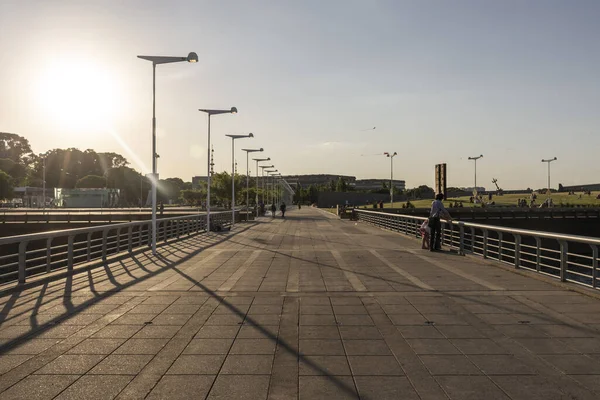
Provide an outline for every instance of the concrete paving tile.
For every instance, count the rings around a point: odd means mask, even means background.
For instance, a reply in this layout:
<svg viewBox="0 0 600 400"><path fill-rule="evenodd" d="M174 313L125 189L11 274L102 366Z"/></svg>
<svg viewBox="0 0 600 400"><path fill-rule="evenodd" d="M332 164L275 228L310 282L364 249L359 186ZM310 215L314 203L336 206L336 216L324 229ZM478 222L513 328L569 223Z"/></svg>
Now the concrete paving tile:
<svg viewBox="0 0 600 400"><path fill-rule="evenodd" d="M339 332L343 340L366 339L370 339L374 340L379 339L383 339L378 329L374 326L339 326Z"/></svg>
<svg viewBox="0 0 600 400"><path fill-rule="evenodd" d="M412 338L429 339L440 339L445 338L436 327L432 326L397 326L397 329L401 334L404 338L408 339Z"/></svg>
<svg viewBox="0 0 600 400"><path fill-rule="evenodd" d="M421 360L433 376L446 375L482 375L482 373L466 356L460 355L420 355Z"/></svg>
<svg viewBox="0 0 600 400"><path fill-rule="evenodd" d="M284 297L282 296L258 296L260 297L255 297L253 302L251 303L254 305L282 305L284 301Z"/></svg>
<svg viewBox="0 0 600 400"><path fill-rule="evenodd" d="M126 313L111 323L113 325L142 325L147 322L151 321L158 315L154 314L136 314Z"/></svg>
<svg viewBox="0 0 600 400"><path fill-rule="evenodd" d="M299 342L300 353L304 355L344 355L344 349L341 340L319 339L301 339Z"/></svg>
<svg viewBox="0 0 600 400"><path fill-rule="evenodd" d="M554 385L549 384L550 382L542 376L495 376L491 378L498 385L514 400L561 400L568 399L569 397L555 389Z"/></svg>
<svg viewBox="0 0 600 400"><path fill-rule="evenodd" d="M581 384L588 389L594 391L598 395L600 395L600 375L571 375L570 377Z"/></svg>
<svg viewBox="0 0 600 400"><path fill-rule="evenodd" d="M510 354L509 352L500 346L490 339L450 339L450 342L456 346L462 352L467 355L476 354Z"/></svg>
<svg viewBox="0 0 600 400"><path fill-rule="evenodd" d="M348 399L357 400L358 398L354 383L351 377L339 376L299 376L299 400L306 400L326 399L331 400L344 400Z"/></svg>
<svg viewBox="0 0 600 400"><path fill-rule="evenodd" d="M56 344L60 342L60 339L29 339L25 341L13 346L5 353L13 355L33 355L41 353Z"/></svg>
<svg viewBox="0 0 600 400"><path fill-rule="evenodd" d="M487 375L535 375L536 371L522 362L513 355L469 355L468 358Z"/></svg>
<svg viewBox="0 0 600 400"><path fill-rule="evenodd" d="M219 374L240 375L244 375L248 374L255 375L267 375L271 374L273 361L273 355L228 355Z"/></svg>
<svg viewBox="0 0 600 400"><path fill-rule="evenodd" d="M302 315L331 315L333 314L333 310L331 306L332 305L326 304L328 305L306 305L302 303L301 302L300 313Z"/></svg>
<svg viewBox="0 0 600 400"><path fill-rule="evenodd" d="M386 400L395 400L399 399L408 400L419 400L420 398L407 378L403 377L386 377L382 376L370 377L364 376L355 378L357 388L361 399Z"/></svg>
<svg viewBox="0 0 600 400"><path fill-rule="evenodd" d="M227 354L233 342L233 339L192 339L182 354Z"/></svg>
<svg viewBox="0 0 600 400"><path fill-rule="evenodd" d="M133 338L139 339L150 338L166 338L168 339L173 337L181 327L177 326L161 326L147 325L134 335Z"/></svg>
<svg viewBox="0 0 600 400"><path fill-rule="evenodd" d="M150 355L154 355L156 354L165 347L169 340L170 339L152 339L148 338L140 339L136 339L132 338L123 343L119 348L114 351L114 354Z"/></svg>
<svg viewBox="0 0 600 400"><path fill-rule="evenodd" d="M388 316L394 325L401 326L408 326L406 325L415 326L423 326L426 321L425 317L419 314L388 314Z"/></svg>
<svg viewBox="0 0 600 400"><path fill-rule="evenodd" d="M176 301L178 301L184 298L183 295L180 299L180 296L172 296L156 295L152 295L146 299L142 304L145 305L164 305L165 307L171 304Z"/></svg>
<svg viewBox="0 0 600 400"><path fill-rule="evenodd" d="M357 306L363 305L362 301L360 298L356 297L332 297L331 299L331 303L334 307L337 306Z"/></svg>
<svg viewBox="0 0 600 400"><path fill-rule="evenodd" d="M173 304L169 306L163 311L163 314L181 314L190 315L194 314L200 309L200 305L178 304Z"/></svg>
<svg viewBox="0 0 600 400"><path fill-rule="evenodd" d="M244 320L244 316L236 314L212 314L206 322L206 325L241 325Z"/></svg>
<svg viewBox="0 0 600 400"><path fill-rule="evenodd" d="M108 356L89 372L90 374L107 375L137 375L147 363L152 359L153 355L117 355L113 354Z"/></svg>
<svg viewBox="0 0 600 400"><path fill-rule="evenodd" d="M340 334L337 326L299 326L299 339L340 339Z"/></svg>
<svg viewBox="0 0 600 400"><path fill-rule="evenodd" d="M214 375L218 373L225 358L225 355L180 355L166 373L170 375L194 375L198 374L207 375L205 374Z"/></svg>
<svg viewBox="0 0 600 400"><path fill-rule="evenodd" d="M130 314L152 314L157 315L164 311L167 307L167 305L165 304L141 304L136 306L127 313Z"/></svg>
<svg viewBox="0 0 600 400"><path fill-rule="evenodd" d="M229 296L225 297L224 302L226 302L229 304L237 306L240 305L248 305L252 304L254 300L254 296Z"/></svg>
<svg viewBox="0 0 600 400"><path fill-rule="evenodd" d="M562 354L564 355L545 355L539 356L557 368L567 374L598 375L600 374L600 363L589 357L584 355Z"/></svg>
<svg viewBox="0 0 600 400"><path fill-rule="evenodd" d="M21 337L21 336L31 334L32 328L28 326L20 325L13 325L11 326L7 326L3 327L0 331L0 339L15 339Z"/></svg>
<svg viewBox="0 0 600 400"><path fill-rule="evenodd" d="M241 305L221 304L214 310L213 315L229 315L246 314L251 306L250 304Z"/></svg>
<svg viewBox="0 0 600 400"><path fill-rule="evenodd" d="M364 306L360 305L335 305L333 306L334 314L339 315L349 314L350 315L355 315L368 314L367 310Z"/></svg>
<svg viewBox="0 0 600 400"><path fill-rule="evenodd" d="M440 332L447 338L486 338L484 334L483 334L475 328L471 326L460 326L444 325L440 325L435 328Z"/></svg>
<svg viewBox="0 0 600 400"><path fill-rule="evenodd" d="M68 337L83 329L86 325L56 325L36 334L36 338L41 339L63 339Z"/></svg>
<svg viewBox="0 0 600 400"><path fill-rule="evenodd" d="M370 316L365 314L363 315L354 315L340 314L336 314L335 319L339 325L348 326L352 325L359 326L372 326L374 325L373 321Z"/></svg>
<svg viewBox="0 0 600 400"><path fill-rule="evenodd" d="M570 338L565 341L569 346L584 353L589 354L600 354L600 338Z"/></svg>
<svg viewBox="0 0 600 400"><path fill-rule="evenodd" d="M253 304L250 308L248 312L249 315L262 314L277 314L275 315L281 314L282 310L282 304L272 305Z"/></svg>
<svg viewBox="0 0 600 400"><path fill-rule="evenodd" d="M235 338L240 330L240 325L226 325L222 326L216 325L206 326L205 324L198 332L194 338Z"/></svg>
<svg viewBox="0 0 600 400"><path fill-rule="evenodd" d="M279 325L261 325L257 326L253 325L242 325L242 326L236 338L260 338L258 339L277 337L279 330Z"/></svg>
<svg viewBox="0 0 600 400"><path fill-rule="evenodd" d="M207 398L210 400L259 400L266 399L268 390L270 377L267 375L219 375L216 380ZM230 382L235 382L234 386Z"/></svg>
<svg viewBox="0 0 600 400"><path fill-rule="evenodd" d="M437 326L440 325L471 325L464 320L464 319L457 315L451 314L427 313L429 314L424 314L426 320L431 321Z"/></svg>
<svg viewBox="0 0 600 400"><path fill-rule="evenodd" d="M274 354L276 341L269 339L236 339L230 351L230 354Z"/></svg>
<svg viewBox="0 0 600 400"><path fill-rule="evenodd" d="M244 321L244 325L279 325L281 317L279 314L254 314L252 315L248 315Z"/></svg>
<svg viewBox="0 0 600 400"><path fill-rule="evenodd" d="M122 344L125 342L125 339L86 339L67 352L69 354L101 354L106 355L111 353L115 350Z"/></svg>
<svg viewBox="0 0 600 400"><path fill-rule="evenodd" d="M106 356L102 355L70 355L66 354L60 356L35 372L35 374L52 375L52 374L67 375L82 375L86 373Z"/></svg>
<svg viewBox="0 0 600 400"><path fill-rule="evenodd" d="M346 357L342 355L338 356L310 355L302 355L299 359L299 375L351 375L351 374Z"/></svg>
<svg viewBox="0 0 600 400"><path fill-rule="evenodd" d="M116 338L114 339L120 338L127 339L131 337L141 329L145 326L143 325L108 325L97 332L90 337L93 338Z"/></svg>
<svg viewBox="0 0 600 400"><path fill-rule="evenodd" d="M208 393L216 376L210 375L164 375L146 399L151 400L165 399L174 400L204 399Z"/></svg>
<svg viewBox="0 0 600 400"><path fill-rule="evenodd" d="M0 375L2 375L14 368L33 357L33 355L17 355L3 354L0 358Z"/></svg>
<svg viewBox="0 0 600 400"><path fill-rule="evenodd" d="M380 356L387 355L392 355L389 348L384 340L368 340L344 340L343 343L345 348L348 355L376 355Z"/></svg>
<svg viewBox="0 0 600 400"><path fill-rule="evenodd" d="M515 340L527 349L534 354L578 354L579 351L569 346L562 341L557 339L547 338L519 338Z"/></svg>
<svg viewBox="0 0 600 400"><path fill-rule="evenodd" d="M409 304L385 304L381 306L381 307L385 313L390 314L419 314L419 313L416 308Z"/></svg>
<svg viewBox="0 0 600 400"><path fill-rule="evenodd" d="M449 395L451 399L472 400L479 400L483 399L490 400L509 400L510 398L491 381L488 377L482 376L438 376L435 378Z"/></svg>
<svg viewBox="0 0 600 400"><path fill-rule="evenodd" d="M184 295L180 297L174 302L171 304L188 304L203 305L209 297L186 295Z"/></svg>
<svg viewBox="0 0 600 400"><path fill-rule="evenodd" d="M157 316L152 320L152 325L165 325L182 326L191 318L191 314L167 314L163 312Z"/></svg>
<svg viewBox="0 0 600 400"><path fill-rule="evenodd" d="M437 354L439 355L446 354L450 355L455 354L461 354L456 347L446 339L406 339L406 340L416 354Z"/></svg>
<svg viewBox="0 0 600 400"><path fill-rule="evenodd" d="M495 327L495 329L508 337L515 338L549 338L541 329L539 329L535 326L527 325L499 325Z"/></svg>
<svg viewBox="0 0 600 400"><path fill-rule="evenodd" d="M114 399L133 378L133 376L123 375L85 375L70 386L57 397L56 400L71 400L88 399L109 400Z"/></svg>
<svg viewBox="0 0 600 400"><path fill-rule="evenodd" d="M399 295L395 296L382 296L376 297L377 301L381 304L398 305L410 305L410 304L407 299L403 296Z"/></svg>
<svg viewBox="0 0 600 400"><path fill-rule="evenodd" d="M591 329L585 328L578 328L570 326L562 325L540 325L539 328L549 336L556 338L579 338L577 337L586 338L584 337L592 338L598 335L597 331Z"/></svg>
<svg viewBox="0 0 600 400"><path fill-rule="evenodd" d="M347 356L352 370L352 374L356 376L364 375L377 376L383 375L390 376L399 376L404 375L404 373L394 356ZM342 374L333 374L337 376Z"/></svg>
<svg viewBox="0 0 600 400"><path fill-rule="evenodd" d="M300 325L319 325L324 326L322 325L336 326L337 324L333 314L329 315L300 315Z"/></svg>
<svg viewBox="0 0 600 400"><path fill-rule="evenodd" d="M79 378L79 375L30 375L5 391L1 393L2 400L20 400L24 399L31 400L41 400L52 399L66 388L72 383Z"/></svg>

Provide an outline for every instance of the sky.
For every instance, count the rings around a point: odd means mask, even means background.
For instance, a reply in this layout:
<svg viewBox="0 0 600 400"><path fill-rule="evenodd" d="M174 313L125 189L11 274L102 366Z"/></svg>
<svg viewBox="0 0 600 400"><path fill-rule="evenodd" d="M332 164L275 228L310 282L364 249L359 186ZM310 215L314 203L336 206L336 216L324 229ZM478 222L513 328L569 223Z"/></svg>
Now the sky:
<svg viewBox="0 0 600 400"><path fill-rule="evenodd" d="M211 117L211 140L215 150L215 171L231 170L231 140L224 135L254 133L254 138L235 141L238 172L246 170L245 154L240 148L265 148L260 156L269 157L282 174L342 174L365 178L390 178L390 161L382 153L394 151L394 179L405 179L408 187L434 183L434 164L447 163L448 186L473 186L474 165L467 157L485 155L477 163L477 186L493 187L493 177L503 189L540 188L547 186L547 166L540 159L558 157L552 164L551 186L596 183L600 180L597 152L600 147L600 3L596 0L559 1L551 0L414 0L247 1L151 0L0 0L0 130L27 137L35 153L69 147L122 153L139 172L151 173L152 65L136 55L186 56L191 51L198 53L199 63L178 63L156 66L156 98L158 170L161 178L206 175L207 117L197 109L238 107L239 113Z"/></svg>

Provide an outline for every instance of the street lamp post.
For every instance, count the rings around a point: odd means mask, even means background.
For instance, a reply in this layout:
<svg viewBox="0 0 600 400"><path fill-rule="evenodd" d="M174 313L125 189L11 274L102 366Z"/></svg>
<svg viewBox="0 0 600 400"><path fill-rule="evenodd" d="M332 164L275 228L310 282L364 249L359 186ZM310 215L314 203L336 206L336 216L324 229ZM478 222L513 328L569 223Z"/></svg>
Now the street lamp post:
<svg viewBox="0 0 600 400"><path fill-rule="evenodd" d="M548 196L550 193L550 163L557 160L557 157L553 157L555 158L547 159L543 159L540 161L548 163L547 164L548 176Z"/></svg>
<svg viewBox="0 0 600 400"><path fill-rule="evenodd" d="M272 183L270 183L268 178L273 176L271 175L279 171L276 169L273 170L265 170L266 173L267 171L267 179L266 183L267 187L267 202L269 203L274 202L274 197L272 192L273 186L272 188ZM271 190L269 190L269 186L271 185Z"/></svg>
<svg viewBox="0 0 600 400"><path fill-rule="evenodd" d="M397 155L397 151L392 154L388 152L385 152L384 155L386 155L389 159L390 157L391 165L391 169L390 186L391 206L393 209L393 158Z"/></svg>
<svg viewBox="0 0 600 400"><path fill-rule="evenodd" d="M232 139L232 218L231 227L235 226L235 144L235 140L245 138L252 138L254 137L253 132L246 135L224 135Z"/></svg>
<svg viewBox="0 0 600 400"><path fill-rule="evenodd" d="M258 166L261 168L261 172L262 190L262 201L264 205L265 203L265 180L264 178L265 168L274 168L274 165L269 165L271 166ZM267 204L268 202L268 195L267 197Z"/></svg>
<svg viewBox="0 0 600 400"><path fill-rule="evenodd" d="M247 169L246 184L247 182L246 189L246 221L250 220L249 219L248 217L249 207L249 153L256 152L262 152L264 148L259 148L261 149L241 149L246 152Z"/></svg>
<svg viewBox="0 0 600 400"><path fill-rule="evenodd" d="M45 212L46 202L46 158L44 155L43 162L43 212Z"/></svg>
<svg viewBox="0 0 600 400"><path fill-rule="evenodd" d="M139 55L136 57L152 62L153 72L153 94L152 109L153 113L152 122L152 251L153 255L156 255L156 238L157 234L156 229L156 217L157 187L157 168L156 161L157 157L156 150L156 119L155 115L156 73L156 65L186 61L191 63L195 63L198 61L198 57L196 53L190 52L187 57L154 56L143 56Z"/></svg>
<svg viewBox="0 0 600 400"><path fill-rule="evenodd" d="M252 159L256 162L256 178L255 187L256 185L255 201L257 213L256 214L258 217L258 181L259 176L258 174L259 162L270 161L270 157L268 158L256 159ZM263 202L264 204L264 199Z"/></svg>
<svg viewBox="0 0 600 400"><path fill-rule="evenodd" d="M477 160L483 157L482 153L480 156L472 157L468 157L469 160L473 160L474 162L474 195L477 191L477 189L476 178L477 178L476 171Z"/></svg>
<svg viewBox="0 0 600 400"><path fill-rule="evenodd" d="M214 115L229 113L233 114L237 114L238 111L236 107L231 107L231 110L207 109L198 109L202 112L207 113L208 119L208 133L207 135L208 139L207 150L207 185L206 208L206 232L210 232L210 197L211 179L210 168L211 158L210 135L210 124L211 116Z"/></svg>

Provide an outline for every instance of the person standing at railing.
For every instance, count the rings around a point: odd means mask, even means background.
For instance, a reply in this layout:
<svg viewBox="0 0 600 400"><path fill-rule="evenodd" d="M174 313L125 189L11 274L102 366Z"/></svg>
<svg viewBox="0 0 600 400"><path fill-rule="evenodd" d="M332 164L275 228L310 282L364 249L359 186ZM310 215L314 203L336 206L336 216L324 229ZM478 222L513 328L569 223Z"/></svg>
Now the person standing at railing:
<svg viewBox="0 0 600 400"><path fill-rule="evenodd" d="M435 199L432 203L429 219L429 223L428 225L431 231L430 234L430 242L429 251L437 251L441 250L441 225L440 218L443 218L447 220L452 220L451 216L445 208L442 201L445 197L442 193L437 194Z"/></svg>

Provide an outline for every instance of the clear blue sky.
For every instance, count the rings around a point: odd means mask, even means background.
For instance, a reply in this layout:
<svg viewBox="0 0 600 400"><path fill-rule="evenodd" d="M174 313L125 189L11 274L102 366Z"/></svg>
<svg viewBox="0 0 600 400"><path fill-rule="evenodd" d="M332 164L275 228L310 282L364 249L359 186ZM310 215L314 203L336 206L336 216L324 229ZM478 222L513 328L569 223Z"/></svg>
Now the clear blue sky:
<svg viewBox="0 0 600 400"><path fill-rule="evenodd" d="M478 164L478 184L490 187L495 177L503 188L545 187L547 170L541 158L559 157L552 165L552 185L599 182L597 151L600 147L600 1L505 0L451 1L163 1L138 0L68 1L4 0L0 1L0 130L26 135L37 153L59 146L122 152L138 170L149 173L151 125L151 64L136 58L137 54L185 56L190 50L198 53L200 63L163 65L157 68L157 103L159 170L161 177L179 176L187 180L206 173L206 117L196 109L238 107L240 114L214 117L212 132L217 170L230 169L231 147L224 134L253 132L256 136L237 147L261 147L283 174L336 173L367 177L389 178L389 161L379 153L396 151L395 178L407 180L408 187L433 183L434 163L447 162L450 186L471 186L474 166L466 158L484 153ZM241 170L245 170L244 155L236 152Z"/></svg>

